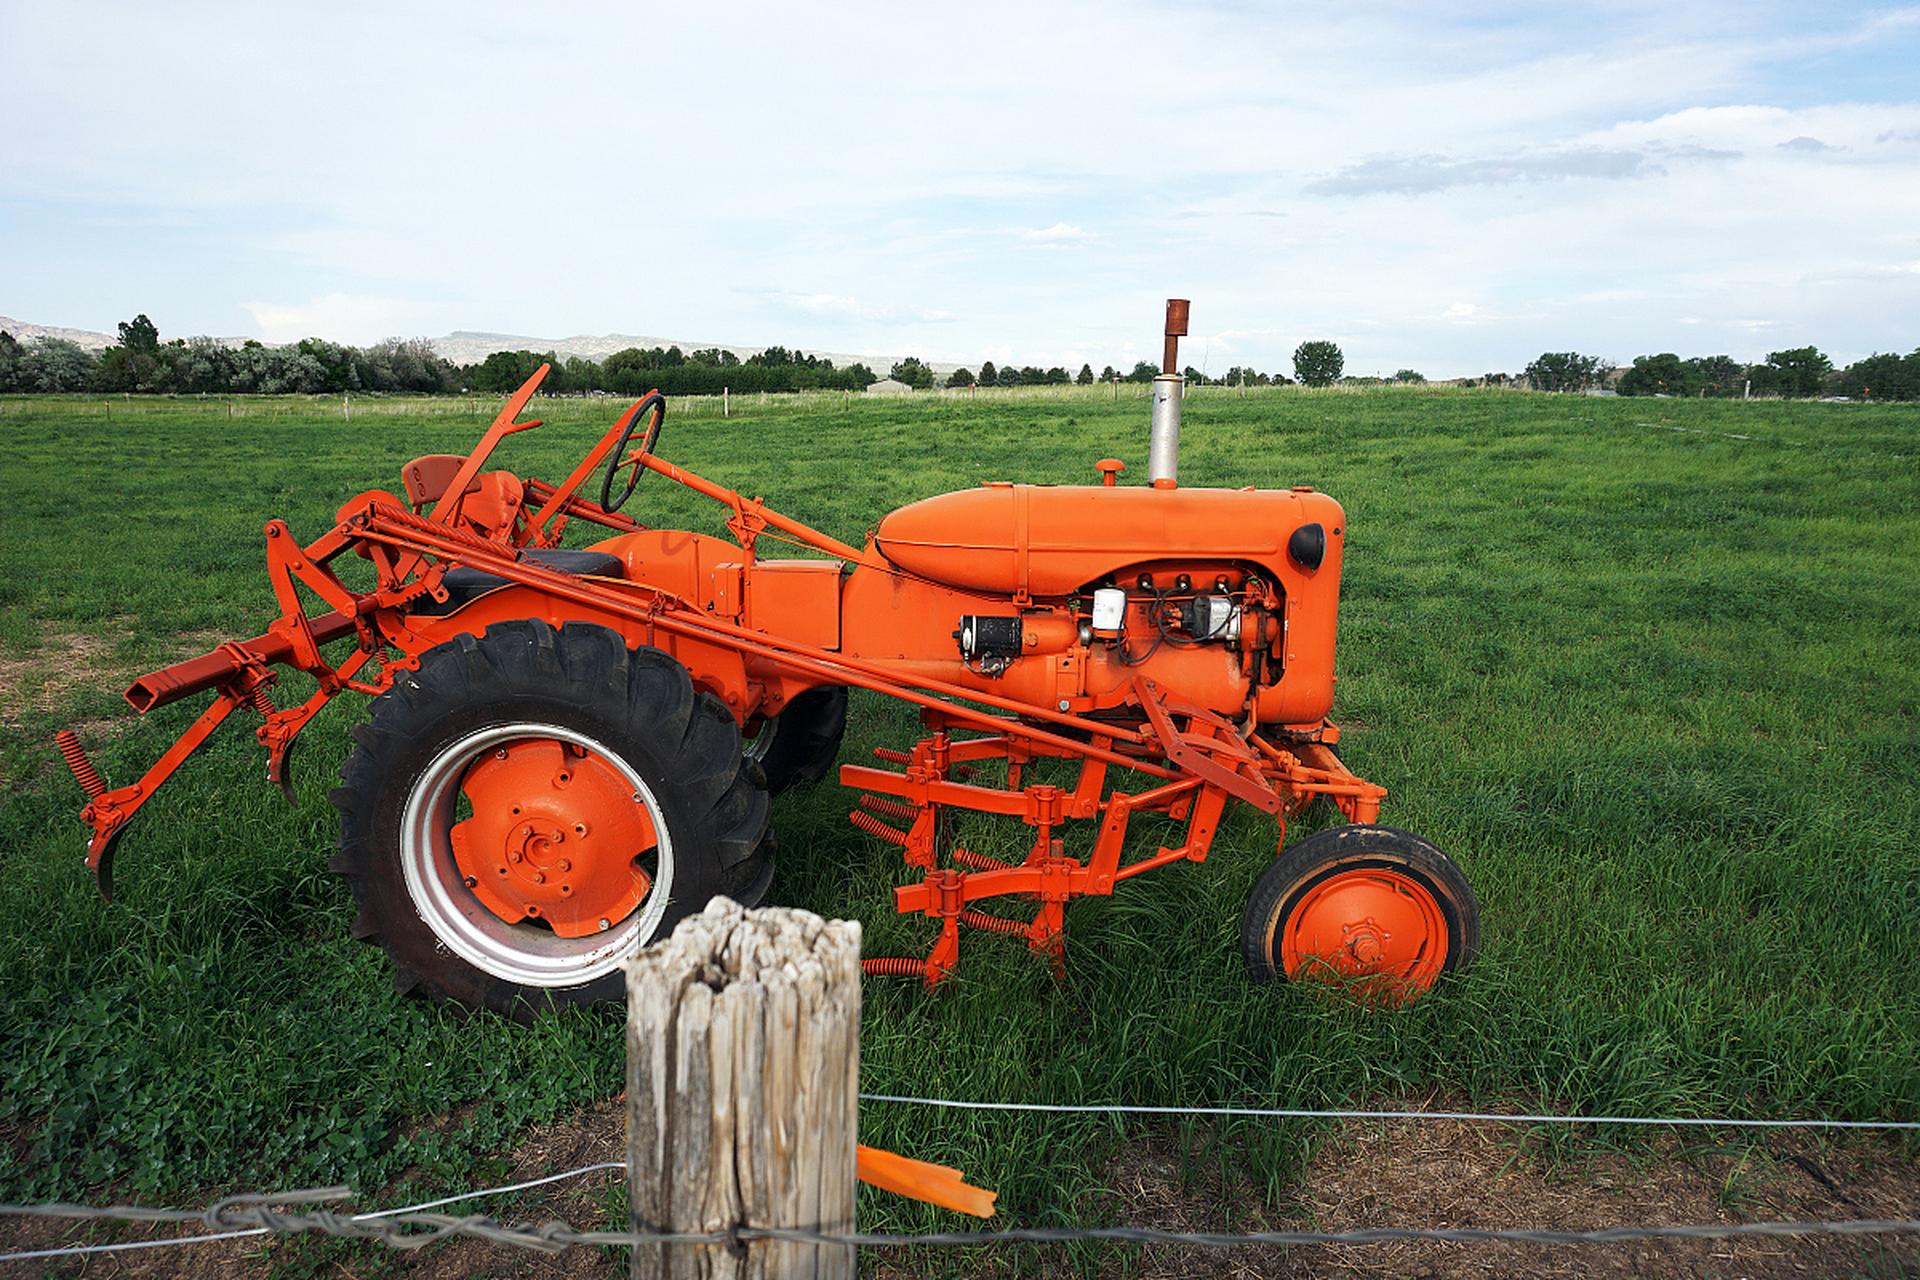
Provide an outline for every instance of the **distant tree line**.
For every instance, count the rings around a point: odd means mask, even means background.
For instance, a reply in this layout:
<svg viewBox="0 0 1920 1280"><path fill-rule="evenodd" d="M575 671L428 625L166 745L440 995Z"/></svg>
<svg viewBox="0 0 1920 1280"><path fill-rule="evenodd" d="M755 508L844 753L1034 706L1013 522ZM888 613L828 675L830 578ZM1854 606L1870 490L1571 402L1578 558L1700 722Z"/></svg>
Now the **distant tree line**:
<svg viewBox="0 0 1920 1280"><path fill-rule="evenodd" d="M958 368L946 378L945 385L950 388L1067 385L1091 385L1096 381L1090 366L1085 363L1077 376L1060 366L1044 369L1034 366L1017 367L1011 364L998 366L992 361L985 361L977 373L965 367ZM912 385L917 385L902 376L902 365L895 365L893 376ZM1111 382L1115 377L1110 367L1101 380ZM918 360L904 363L918 364Z"/></svg>
<svg viewBox="0 0 1920 1280"><path fill-rule="evenodd" d="M460 370L436 354L427 339L391 339L361 350L312 338L274 349L251 340L236 349L208 336L160 342L157 327L143 314L119 325L121 342L96 355L67 340L42 336L23 344L0 331L0 391L198 393L450 392L461 388Z"/></svg>
<svg viewBox="0 0 1920 1280"><path fill-rule="evenodd" d="M511 392L544 362L553 367L542 389L548 393L636 396L656 388L671 395L866 389L877 375L861 362L839 369L828 359L775 345L744 359L725 349L627 348L599 362L525 350L494 352L479 364L456 365L435 353L428 338L392 338L363 349L312 338L273 349L251 340L235 348L208 336L162 341L155 323L143 314L118 325L120 342L97 355L68 340L40 335L24 343L0 331L0 392L134 392L172 394L258 394ZM1725 355L1682 358L1671 352L1637 357L1627 370L1578 352L1545 352L1514 378L1494 372L1466 384L1504 385L1521 379L1537 391L1576 392L1607 387L1628 396L1811 398L1829 394L1876 400L1920 400L1920 349L1908 355L1875 354L1840 371L1815 347L1769 353L1763 363L1745 364ZM944 379L946 387L1008 387L1154 381L1160 368L1144 359L1124 374L1107 365L1097 377L1085 362L1076 376L1061 368L982 364L977 373L963 366ZM1342 377L1344 354L1332 341L1308 341L1294 351L1294 376L1305 385L1427 381L1417 370L1401 369L1391 379ZM1182 372L1189 385L1292 385L1285 375L1235 366L1216 379L1189 367ZM931 389L940 379L924 361L911 356L893 364L889 375L915 389Z"/></svg>
<svg viewBox="0 0 1920 1280"><path fill-rule="evenodd" d="M996 365L988 360L975 372L966 367L957 368L944 382L948 388L1066 385L1086 386L1117 383L1151 384L1161 371L1159 366L1148 361L1138 361L1130 372L1122 373L1109 364L1096 376L1089 363L1084 363L1078 374L1070 374L1063 366L1043 369L1033 366ZM1181 373L1188 385L1246 385L1251 386L1290 385L1292 380L1282 375L1259 372L1249 367L1233 366L1221 377L1210 377L1189 366ZM917 386L902 374L902 365L895 365L893 377Z"/></svg>
<svg viewBox="0 0 1920 1280"><path fill-rule="evenodd" d="M23 343L0 331L0 392L77 392L187 394L259 394L508 392L520 386L543 362L554 366L541 390L551 393L604 393L635 397L655 388L672 395L819 389L863 390L876 376L861 363L837 370L830 360L774 346L744 360L716 347L684 354L678 347L622 350L601 362L523 350L494 353L478 364L456 365L435 353L428 338L392 339L362 349L311 338L273 349L251 340L236 348L208 336L162 342L156 325L144 314L118 325L120 342L95 355L69 340L40 336Z"/></svg>
<svg viewBox="0 0 1920 1280"><path fill-rule="evenodd" d="M1571 352L1542 354L1519 375L1538 391L1576 391L1609 386L1621 396L1648 396L1737 398L1755 396L1808 399L1828 395L1877 400L1912 400L1920 397L1920 349L1906 356L1875 354L1839 371L1820 350L1811 346L1769 353L1764 362L1749 365L1724 354L1683 359L1673 352L1636 357L1629 368L1620 370L1600 359ZM1506 381L1506 375L1488 374L1488 385Z"/></svg>
<svg viewBox="0 0 1920 1280"><path fill-rule="evenodd" d="M864 390L877 376L861 362L837 370L831 360L775 345L743 360L732 352L715 347L686 352L674 346L665 348L628 348L611 354L602 362L523 350L494 352L478 365L463 370L474 390L502 392L516 388L544 362L554 367L541 389L555 393L603 393L635 397L656 389L668 395L690 395L821 390Z"/></svg>

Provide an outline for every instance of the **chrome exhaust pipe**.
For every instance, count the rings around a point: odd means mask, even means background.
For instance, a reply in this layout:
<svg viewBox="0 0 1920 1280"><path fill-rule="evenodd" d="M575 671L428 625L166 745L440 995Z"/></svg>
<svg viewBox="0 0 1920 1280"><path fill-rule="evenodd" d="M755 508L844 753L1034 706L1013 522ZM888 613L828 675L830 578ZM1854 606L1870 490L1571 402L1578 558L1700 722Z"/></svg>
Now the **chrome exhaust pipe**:
<svg viewBox="0 0 1920 1280"><path fill-rule="evenodd" d="M1177 354L1178 340L1188 333L1189 300L1170 299L1167 304L1162 371L1153 382L1148 468L1149 483L1156 488L1177 488L1179 439L1184 380L1178 371Z"/></svg>

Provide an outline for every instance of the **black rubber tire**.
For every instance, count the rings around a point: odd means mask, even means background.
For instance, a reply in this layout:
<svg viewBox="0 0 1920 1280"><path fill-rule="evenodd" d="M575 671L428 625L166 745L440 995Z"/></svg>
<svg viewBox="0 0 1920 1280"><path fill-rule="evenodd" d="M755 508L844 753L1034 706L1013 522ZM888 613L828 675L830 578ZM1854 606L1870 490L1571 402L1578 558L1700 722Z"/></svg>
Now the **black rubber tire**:
<svg viewBox="0 0 1920 1280"><path fill-rule="evenodd" d="M769 794L778 794L792 786L816 783L824 777L837 758L845 731L848 707L848 688L829 684L808 690L792 698L778 715L764 722L756 736L746 741L745 755L761 767Z"/></svg>
<svg viewBox="0 0 1920 1280"><path fill-rule="evenodd" d="M494 625L481 638L466 634L425 652L419 666L373 702L370 719L353 728L357 746L329 799L341 813L341 841L329 869L350 880L359 909L353 936L383 947L395 966L395 989L468 1008L483 1008L524 1019L551 1006L607 1002L625 997L621 960L727 889L764 892L768 798L742 760L737 727L719 700L695 690L684 667L656 648L627 649L618 633L596 625L522 620ZM648 812L658 844L646 895L602 932L571 939L531 922L508 923L474 896L456 864L449 839L464 780L477 762L516 743L557 741L595 756Z"/></svg>
<svg viewBox="0 0 1920 1280"><path fill-rule="evenodd" d="M1282 941L1289 922L1318 902L1315 894L1335 878L1377 881L1377 892L1423 899L1422 911L1432 923L1421 946L1418 966L1427 967L1433 945L1445 946L1432 982L1440 983L1471 965L1480 945L1479 907L1470 885L1455 863L1435 845L1407 831L1379 825L1357 824L1333 827L1313 834L1286 849L1258 876L1241 921L1241 953L1255 981L1287 980ZM1410 970L1389 972L1387 977L1405 976Z"/></svg>

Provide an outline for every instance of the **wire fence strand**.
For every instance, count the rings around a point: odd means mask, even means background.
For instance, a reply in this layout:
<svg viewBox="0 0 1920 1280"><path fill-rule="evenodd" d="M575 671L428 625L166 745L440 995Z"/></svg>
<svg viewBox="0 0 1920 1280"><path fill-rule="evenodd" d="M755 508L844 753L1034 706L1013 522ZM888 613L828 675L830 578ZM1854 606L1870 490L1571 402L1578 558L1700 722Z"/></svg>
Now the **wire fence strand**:
<svg viewBox="0 0 1920 1280"><path fill-rule="evenodd" d="M1710 1240L1746 1237L1920 1233L1920 1221L1871 1219L1815 1222L1790 1221L1670 1226L1628 1226L1590 1231L1536 1229L1378 1228L1347 1232L1269 1231L1242 1233L1178 1232L1132 1227L1080 1228L1013 1228L996 1231L919 1233L833 1233L797 1228L761 1228L743 1225L721 1233L581 1231L564 1222L506 1224L488 1217L390 1211L383 1216L338 1214L325 1209L303 1214L281 1212L280 1205L330 1203L350 1196L347 1187L329 1187L274 1195L228 1197L202 1210L157 1210L132 1206L96 1208L66 1204L31 1206L0 1205L0 1212L150 1223L197 1222L224 1234L319 1231L329 1235L372 1240L409 1252L457 1236L555 1253L573 1246L733 1245L760 1240L868 1248L959 1247L1085 1242L1184 1245L1219 1249L1256 1245L1366 1245L1400 1241L1488 1243L1602 1244L1659 1239ZM198 1243L215 1237L188 1237L177 1243ZM41 1254L0 1255L2 1260Z"/></svg>
<svg viewBox="0 0 1920 1280"><path fill-rule="evenodd" d="M1710 1117L1655 1117L1434 1111L1385 1111L1234 1107L1187 1107L1111 1104L1058 1104L974 1101L860 1093L860 1101L917 1105L973 1111L1019 1111L1072 1114L1174 1115L1202 1117L1392 1120L1454 1120L1538 1124L1542 1123L1690 1127L1873 1130L1920 1130L1920 1122L1878 1121L1848 1121L1824 1119L1737 1119Z"/></svg>
<svg viewBox="0 0 1920 1280"><path fill-rule="evenodd" d="M1629 1226L1580 1233L1545 1229L1381 1228L1350 1232L1272 1231L1233 1234L1176 1232L1134 1227L1018 1228L979 1232L826 1234L802 1229L740 1226L724 1233L645 1233L578 1230L564 1222L507 1224L485 1215L445 1215L429 1210L542 1186L587 1174L626 1169L625 1162L603 1162L566 1172L386 1210L344 1215L323 1209L303 1214L282 1213L280 1206L328 1204L352 1197L347 1186L226 1197L203 1210L172 1210L130 1206L96 1207L72 1204L0 1205L0 1215L28 1215L152 1224L200 1224L208 1233L174 1238L0 1254L2 1261L192 1245L276 1232L316 1231L413 1250L461 1235L550 1253L576 1246L713 1245L763 1240L876 1248L955 1247L1086 1242L1165 1244L1220 1248L1260 1245L1366 1245L1397 1241L1601 1244L1654 1239L1720 1239L1750 1236L1851 1235L1920 1232L1920 1221L1890 1220ZM1106 1115L1168 1115L1193 1117L1439 1121L1784 1129L1917 1130L1920 1122L1613 1116L1480 1112L1390 1111L991 1102L862 1093L860 1101L954 1109Z"/></svg>

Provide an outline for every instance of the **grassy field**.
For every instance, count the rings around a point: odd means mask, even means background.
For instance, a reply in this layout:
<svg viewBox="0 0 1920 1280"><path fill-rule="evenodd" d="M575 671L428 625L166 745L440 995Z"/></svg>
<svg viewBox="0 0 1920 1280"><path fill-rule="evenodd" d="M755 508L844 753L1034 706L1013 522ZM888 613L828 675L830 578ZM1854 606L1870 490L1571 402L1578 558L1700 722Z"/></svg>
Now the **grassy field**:
<svg viewBox="0 0 1920 1280"><path fill-rule="evenodd" d="M1447 847L1476 885L1487 934L1480 965L1463 981L1402 1013L1366 1013L1244 979L1235 948L1240 906L1273 847L1272 823L1236 814L1204 866L1168 868L1073 906L1065 986L1014 946L974 940L958 979L935 997L889 979L866 985L863 1091L1025 1102L1346 1107L1445 1091L1472 1101L1609 1113L1915 1120L1920 1110L1920 470L1920 409L1879 405L1618 400L1475 390L1192 394L1183 435L1183 484L1316 485L1349 513L1339 704L1347 761L1391 790L1382 817ZM0 399L7 503L0 513L0 1199L188 1196L219 1185L383 1187L410 1167L430 1187L481 1184L524 1126L621 1089L620 1017L577 1013L526 1028L395 998L384 957L348 938L349 894L323 870L335 828L325 797L363 704L343 697L302 741L299 810L286 810L246 729L226 732L143 813L119 848L119 900L103 905L81 863L80 792L50 749L54 730L74 723L113 785L134 778L199 710L189 704L134 718L117 696L130 676L260 629L275 614L262 570L261 526L283 516L305 541L362 489L394 486L407 457L469 447L493 406L453 401L317 402ZM742 400L670 415L661 453L851 542L901 502L994 478L1085 483L1109 454L1145 472L1145 404L1098 388L1052 395ZM1017 1223L1100 1225L1105 1154L1147 1122L867 1105L862 1140L966 1167ZM928 923L890 913L898 857L846 825L849 796L830 784L776 803L783 862L773 901L864 921L870 954L922 954ZM1213 1146L1280 1199L1320 1131L1309 1123L1220 1125ZM538 406L548 425L502 446L515 468L557 480L618 408L565 400ZM721 532L717 509L650 477L628 509L650 523ZM896 706L857 700L843 760L911 739L914 721ZM950 1225L949 1216L878 1195L862 1201L862 1225L881 1230Z"/></svg>

